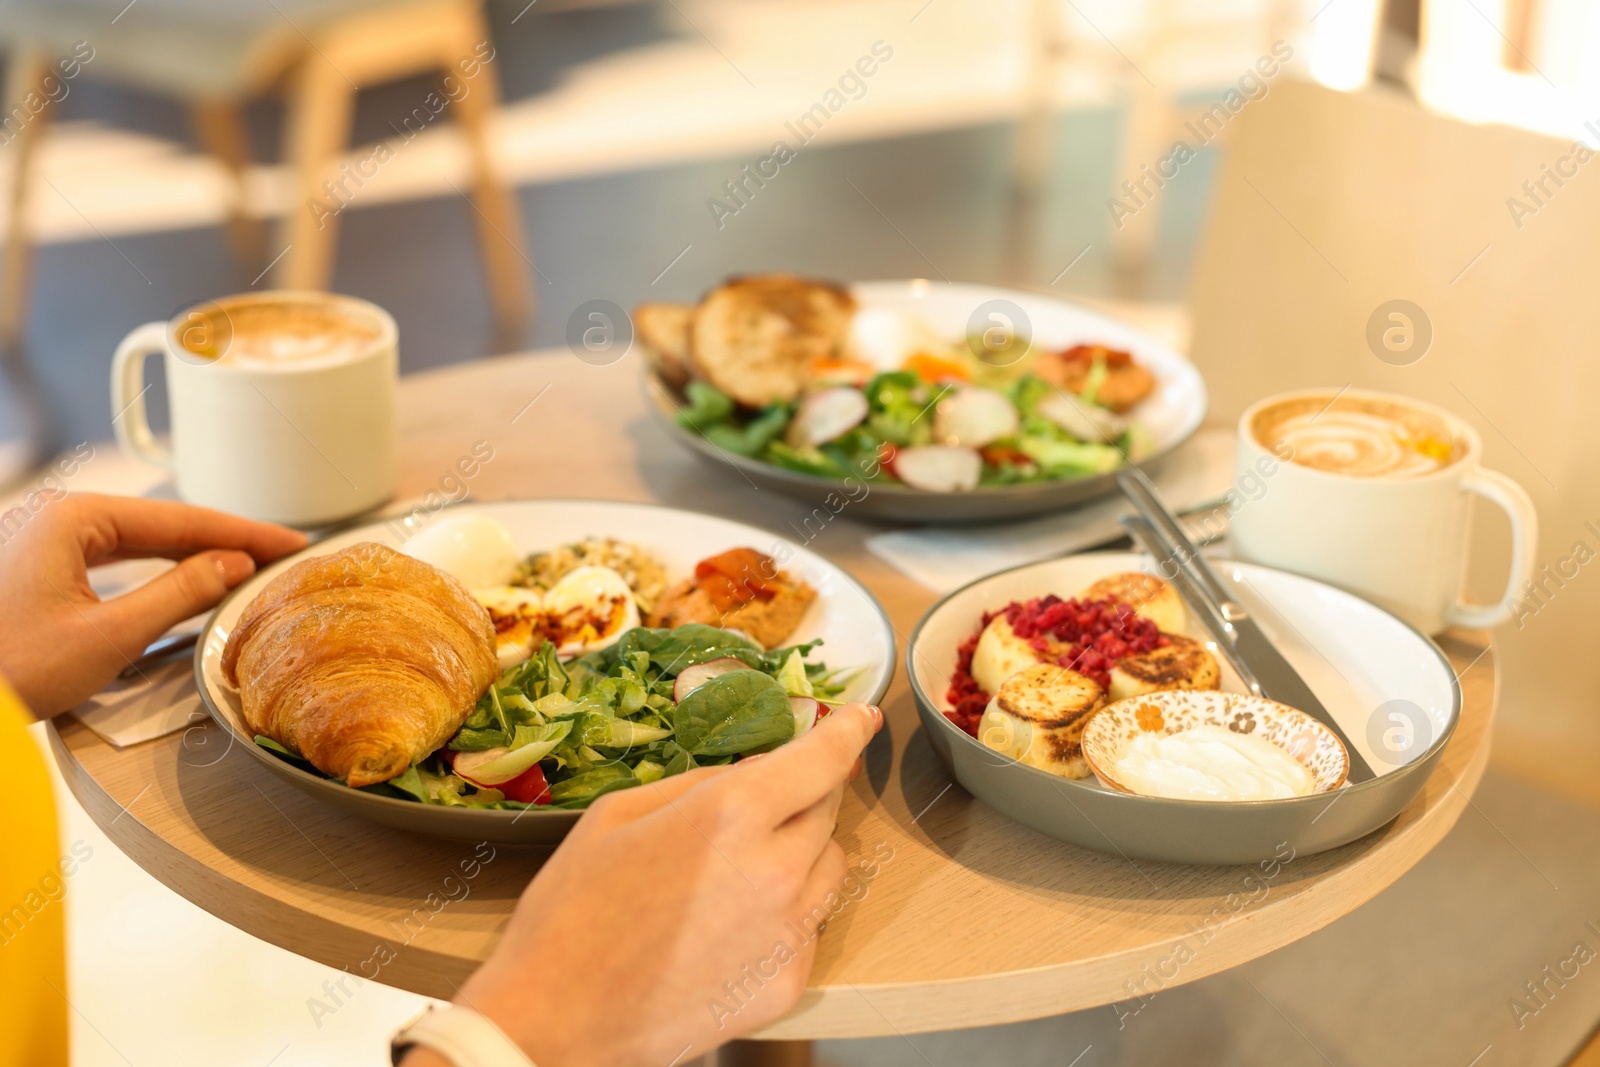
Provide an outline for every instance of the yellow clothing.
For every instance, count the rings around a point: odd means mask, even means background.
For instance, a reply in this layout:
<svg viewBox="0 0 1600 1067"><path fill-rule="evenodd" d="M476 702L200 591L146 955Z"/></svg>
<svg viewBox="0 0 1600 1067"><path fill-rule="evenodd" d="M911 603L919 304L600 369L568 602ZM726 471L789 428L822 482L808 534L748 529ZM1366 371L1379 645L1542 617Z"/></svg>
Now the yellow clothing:
<svg viewBox="0 0 1600 1067"><path fill-rule="evenodd" d="M25 729L33 720L4 681L0 679L0 764L11 778L0 806L0 1067L65 1067L68 1062L66 982L64 972L63 907L66 879L77 869L78 857L62 856L49 777L36 745Z"/></svg>

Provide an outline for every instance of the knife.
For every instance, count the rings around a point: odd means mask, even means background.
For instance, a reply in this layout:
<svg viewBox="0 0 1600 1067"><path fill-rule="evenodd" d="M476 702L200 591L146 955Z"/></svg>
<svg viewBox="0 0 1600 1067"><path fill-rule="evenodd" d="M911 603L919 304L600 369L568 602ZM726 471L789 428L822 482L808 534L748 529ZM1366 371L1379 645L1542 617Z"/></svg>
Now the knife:
<svg viewBox="0 0 1600 1067"><path fill-rule="evenodd" d="M1118 473L1118 484L1139 514L1121 518L1131 537L1157 562L1159 574L1170 581L1183 599L1195 609L1200 621L1251 693L1299 709L1327 726L1344 745L1349 762L1347 779L1352 785L1375 778L1374 772L1306 682L1260 628L1164 505L1147 477L1137 467L1129 466Z"/></svg>

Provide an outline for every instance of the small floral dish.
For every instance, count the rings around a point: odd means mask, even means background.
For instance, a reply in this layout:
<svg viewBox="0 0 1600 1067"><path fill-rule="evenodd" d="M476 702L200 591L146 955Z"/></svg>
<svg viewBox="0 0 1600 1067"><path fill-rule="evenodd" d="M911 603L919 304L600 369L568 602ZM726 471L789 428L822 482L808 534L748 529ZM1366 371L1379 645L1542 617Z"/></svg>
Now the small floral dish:
<svg viewBox="0 0 1600 1067"><path fill-rule="evenodd" d="M1157 691L1108 704L1091 719L1085 729L1082 742L1084 758L1103 786L1125 793L1141 793L1117 777L1116 769L1120 755L1141 735L1167 737L1198 727L1220 728L1239 735L1258 737L1276 746L1304 767L1312 778L1312 793L1330 792L1345 783L1350 758L1339 738L1320 722L1304 712L1276 702L1246 694L1211 690Z"/></svg>

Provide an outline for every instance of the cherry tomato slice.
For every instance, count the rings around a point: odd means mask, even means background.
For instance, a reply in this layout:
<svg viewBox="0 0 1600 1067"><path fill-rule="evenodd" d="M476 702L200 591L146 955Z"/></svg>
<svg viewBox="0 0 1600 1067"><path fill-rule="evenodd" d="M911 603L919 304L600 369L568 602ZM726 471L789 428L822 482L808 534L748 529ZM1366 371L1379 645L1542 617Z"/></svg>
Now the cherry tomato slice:
<svg viewBox="0 0 1600 1067"><path fill-rule="evenodd" d="M496 786L492 787L501 791L507 799L524 803L545 804L552 803L547 781L540 766L536 764L520 775Z"/></svg>

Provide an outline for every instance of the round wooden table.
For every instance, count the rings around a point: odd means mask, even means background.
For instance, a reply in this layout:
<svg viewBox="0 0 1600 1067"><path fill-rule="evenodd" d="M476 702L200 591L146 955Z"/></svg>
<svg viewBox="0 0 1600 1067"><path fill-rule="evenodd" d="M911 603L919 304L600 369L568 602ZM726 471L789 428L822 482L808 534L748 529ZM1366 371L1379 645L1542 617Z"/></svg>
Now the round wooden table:
<svg viewBox="0 0 1600 1067"><path fill-rule="evenodd" d="M1390 826L1336 851L1296 859L1269 875L1256 868L1203 868L1135 862L1066 845L1011 822L953 785L922 736L902 665L884 705L887 720L841 810L837 838L855 866L878 860L864 897L846 906L826 927L807 993L798 1008L728 1057L739 1062L803 1062L805 1039L889 1035L1003 1023L1124 1001L1233 967L1293 942L1357 908L1402 875L1449 831L1485 770L1496 691L1495 660L1482 634L1450 634L1440 641L1461 674L1465 701L1459 728L1421 794ZM474 847L411 836L338 813L266 773L209 723L119 752L73 719L62 718L52 738L64 775L81 803L128 856L184 897L257 937L340 969L446 999L489 952L542 853L499 847L468 883L448 882ZM586 497L665 503L762 525L838 560L871 588L893 620L900 644L935 597L868 552L863 541L874 529L843 514L820 526L799 502L754 488L734 470L709 470L671 441L647 414L635 357L592 367L563 350L475 363L405 378L401 387L402 499L434 491L478 440L495 450L471 485L476 498ZM649 530L625 531L648 544Z"/></svg>

